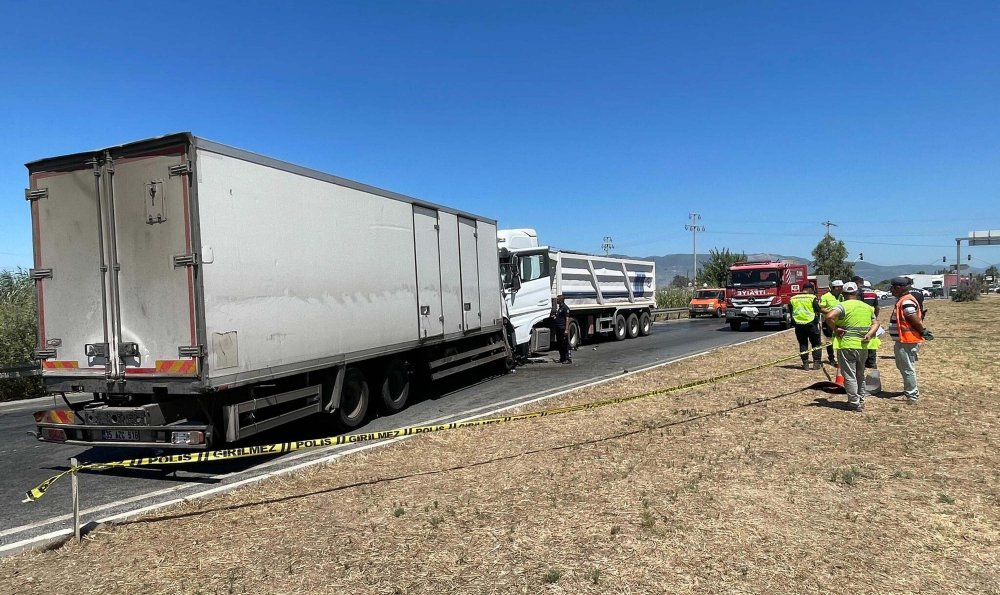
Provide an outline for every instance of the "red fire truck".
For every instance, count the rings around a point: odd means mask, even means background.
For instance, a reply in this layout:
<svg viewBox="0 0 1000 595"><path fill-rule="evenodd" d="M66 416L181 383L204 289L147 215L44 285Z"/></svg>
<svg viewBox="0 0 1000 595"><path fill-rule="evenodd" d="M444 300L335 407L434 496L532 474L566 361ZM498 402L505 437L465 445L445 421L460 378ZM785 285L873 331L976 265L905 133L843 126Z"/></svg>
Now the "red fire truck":
<svg viewBox="0 0 1000 595"><path fill-rule="evenodd" d="M808 279L807 265L778 261L763 261L759 262L741 262L731 266L726 289L727 308L726 318L732 330L739 331L744 320L752 331L762 329L765 322L775 322L784 330L792 324L789 302L791 296L801 292Z"/></svg>

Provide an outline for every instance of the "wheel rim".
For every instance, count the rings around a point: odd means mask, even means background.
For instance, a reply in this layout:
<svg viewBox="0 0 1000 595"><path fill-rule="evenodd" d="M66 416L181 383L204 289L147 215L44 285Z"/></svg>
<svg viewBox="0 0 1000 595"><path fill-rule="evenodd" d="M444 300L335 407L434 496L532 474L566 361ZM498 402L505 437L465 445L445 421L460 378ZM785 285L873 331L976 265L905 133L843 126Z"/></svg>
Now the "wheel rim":
<svg viewBox="0 0 1000 595"><path fill-rule="evenodd" d="M634 334L633 335L638 333L639 325L637 319L630 324L629 330L630 334Z"/></svg>
<svg viewBox="0 0 1000 595"><path fill-rule="evenodd" d="M341 404L344 418L353 419L363 412L366 398L367 384L363 377L354 376L345 382Z"/></svg>
<svg viewBox="0 0 1000 595"><path fill-rule="evenodd" d="M572 349L578 346L580 341L579 330L578 326L572 323L569 328L569 344Z"/></svg>
<svg viewBox="0 0 1000 595"><path fill-rule="evenodd" d="M650 320L647 315L641 318L641 332L645 334L649 332L650 326Z"/></svg>
<svg viewBox="0 0 1000 595"><path fill-rule="evenodd" d="M626 333L626 324L623 316L616 320L616 336L623 337Z"/></svg>
<svg viewBox="0 0 1000 595"><path fill-rule="evenodd" d="M398 405L407 398L408 390L408 375L404 366L401 363L397 365L390 365L386 373L385 386L387 394L384 395L388 403L394 406Z"/></svg>

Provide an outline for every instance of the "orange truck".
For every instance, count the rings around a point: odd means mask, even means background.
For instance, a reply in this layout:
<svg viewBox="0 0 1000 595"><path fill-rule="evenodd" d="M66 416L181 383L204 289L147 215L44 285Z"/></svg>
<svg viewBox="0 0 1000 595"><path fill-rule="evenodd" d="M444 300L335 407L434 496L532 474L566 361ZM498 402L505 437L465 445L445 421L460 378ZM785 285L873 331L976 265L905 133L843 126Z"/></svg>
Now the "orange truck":
<svg viewBox="0 0 1000 595"><path fill-rule="evenodd" d="M713 317L718 318L725 315L726 311L726 290L721 288L706 288L697 290L689 303L689 317L694 318L701 315L709 315Z"/></svg>

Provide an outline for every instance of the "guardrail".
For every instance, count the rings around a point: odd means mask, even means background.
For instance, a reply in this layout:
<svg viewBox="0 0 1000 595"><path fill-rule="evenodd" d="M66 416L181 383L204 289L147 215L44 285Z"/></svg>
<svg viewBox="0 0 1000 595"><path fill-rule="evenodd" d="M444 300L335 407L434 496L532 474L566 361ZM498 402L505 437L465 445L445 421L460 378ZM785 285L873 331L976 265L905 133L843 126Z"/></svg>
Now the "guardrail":
<svg viewBox="0 0 1000 595"><path fill-rule="evenodd" d="M651 309L651 314L654 320L666 320L684 318L688 317L689 311L687 307L682 307L678 308Z"/></svg>

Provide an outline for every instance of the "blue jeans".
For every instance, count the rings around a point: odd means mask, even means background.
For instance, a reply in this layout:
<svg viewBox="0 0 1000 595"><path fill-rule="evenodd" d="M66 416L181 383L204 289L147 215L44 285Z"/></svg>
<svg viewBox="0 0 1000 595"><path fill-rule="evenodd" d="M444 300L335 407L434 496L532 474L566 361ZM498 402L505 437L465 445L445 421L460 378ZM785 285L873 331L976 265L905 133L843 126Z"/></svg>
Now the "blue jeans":
<svg viewBox="0 0 1000 595"><path fill-rule="evenodd" d="M894 353L896 366L902 375L904 394L909 400L917 400L919 397L919 391L917 382L916 365L920 343L902 343L898 341L894 343Z"/></svg>

